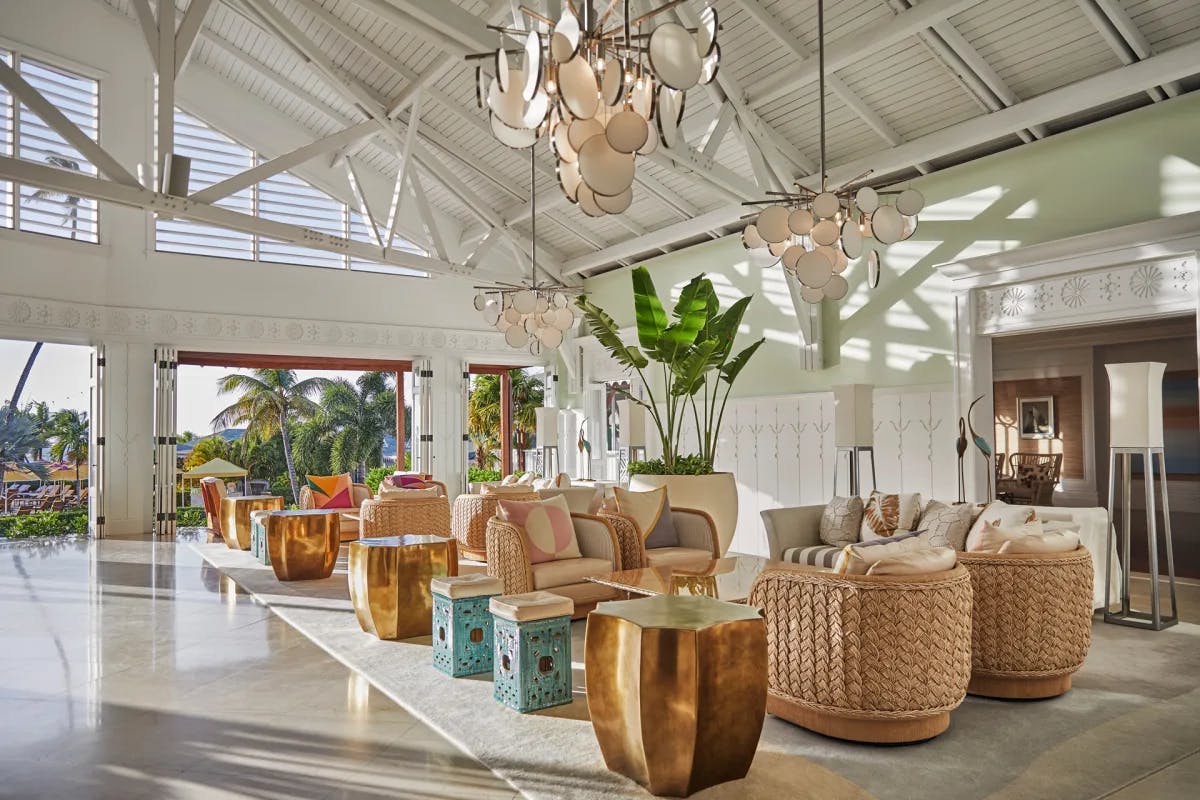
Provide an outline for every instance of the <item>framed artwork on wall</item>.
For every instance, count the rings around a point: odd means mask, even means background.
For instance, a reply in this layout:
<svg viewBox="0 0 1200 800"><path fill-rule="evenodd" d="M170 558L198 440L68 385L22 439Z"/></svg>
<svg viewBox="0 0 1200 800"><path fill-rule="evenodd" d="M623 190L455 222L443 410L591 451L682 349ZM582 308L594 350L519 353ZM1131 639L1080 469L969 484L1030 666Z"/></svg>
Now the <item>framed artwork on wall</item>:
<svg viewBox="0 0 1200 800"><path fill-rule="evenodd" d="M1054 399L1051 395L1046 397L1018 398L1018 422L1021 439L1052 439L1056 437L1056 429L1054 415Z"/></svg>

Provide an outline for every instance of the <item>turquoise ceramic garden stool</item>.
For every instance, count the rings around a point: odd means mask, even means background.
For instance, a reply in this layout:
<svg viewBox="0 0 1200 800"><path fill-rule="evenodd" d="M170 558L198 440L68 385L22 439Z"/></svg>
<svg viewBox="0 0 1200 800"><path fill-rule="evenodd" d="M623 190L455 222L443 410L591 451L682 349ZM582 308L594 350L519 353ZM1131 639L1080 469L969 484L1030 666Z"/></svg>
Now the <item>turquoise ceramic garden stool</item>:
<svg viewBox="0 0 1200 800"><path fill-rule="evenodd" d="M454 677L493 672L493 619L489 609L489 598L503 594L503 584L500 579L479 573L460 576L432 578L431 591L433 598L432 630L434 666L441 671Z"/></svg>
<svg viewBox="0 0 1200 800"><path fill-rule="evenodd" d="M267 516L272 512L265 510L251 512L250 516L251 524L251 554L256 560L265 565L271 565L268 549L266 529L267 523Z"/></svg>
<svg viewBox="0 0 1200 800"><path fill-rule="evenodd" d="M493 670L495 699L510 708L523 713L570 703L572 699L572 669L570 621L574 611L573 601L569 598L547 592L539 592L491 597L489 606L494 622L494 659Z"/></svg>

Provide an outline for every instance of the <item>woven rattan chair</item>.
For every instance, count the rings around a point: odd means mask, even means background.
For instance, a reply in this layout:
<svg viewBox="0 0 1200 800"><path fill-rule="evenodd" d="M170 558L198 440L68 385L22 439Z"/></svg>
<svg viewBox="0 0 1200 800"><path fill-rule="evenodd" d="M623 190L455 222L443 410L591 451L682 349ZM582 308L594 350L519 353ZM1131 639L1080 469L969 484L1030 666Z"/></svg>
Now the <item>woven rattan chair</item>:
<svg viewBox="0 0 1200 800"><path fill-rule="evenodd" d="M618 598L618 592L606 586L588 581L586 577L620 570L622 562L616 534L611 524L601 517L583 514L571 514L582 557L530 564L525 535L520 527L494 516L488 520L486 528L486 549L487 573L502 580L505 594L518 594L535 591L546 591L571 598L575 605L574 617L578 619L586 616L599 602Z"/></svg>
<svg viewBox="0 0 1200 800"><path fill-rule="evenodd" d="M489 520L496 515L498 500L532 501L540 499L534 489L524 493L516 492L499 495L491 494L486 495L466 494L458 496L454 502L452 512L452 532L458 543L459 551L462 558L480 561L486 560L486 531Z"/></svg>
<svg viewBox="0 0 1200 800"><path fill-rule="evenodd" d="M970 676L971 578L962 565L946 572L908 576L844 576L805 566L788 566L766 571L755 581L748 603L763 609L768 631L768 713L830 737L873 743L904 743L929 739L948 729L950 712L963 701Z"/></svg>
<svg viewBox="0 0 1200 800"><path fill-rule="evenodd" d="M352 484L351 497L353 507L342 510L340 517L340 533L342 541L354 540L360 537L360 506L366 501L372 499L374 495L370 487L365 484L356 483ZM311 489L305 485L300 488L299 507L306 510L316 508Z"/></svg>
<svg viewBox="0 0 1200 800"><path fill-rule="evenodd" d="M700 509L671 508L679 538L679 546L645 549L644 537L633 518L613 512L602 511L601 515L614 527L621 549L623 569L631 569L655 566L667 566L685 563L703 561L721 557L715 524L710 515Z"/></svg>
<svg viewBox="0 0 1200 800"><path fill-rule="evenodd" d="M444 493L435 497L416 497L405 499L371 499L363 501L359 513L361 538L369 538L403 535L432 535L448 538L452 536L450 506Z"/></svg>
<svg viewBox="0 0 1200 800"><path fill-rule="evenodd" d="M995 698L1032 699L1060 696L1071 688L1072 676L1082 665L1090 646L1093 605L1093 567L1090 553L1083 546L1070 553L1038 554L959 553L959 561L970 573L974 594L972 622L972 671L969 693Z"/></svg>

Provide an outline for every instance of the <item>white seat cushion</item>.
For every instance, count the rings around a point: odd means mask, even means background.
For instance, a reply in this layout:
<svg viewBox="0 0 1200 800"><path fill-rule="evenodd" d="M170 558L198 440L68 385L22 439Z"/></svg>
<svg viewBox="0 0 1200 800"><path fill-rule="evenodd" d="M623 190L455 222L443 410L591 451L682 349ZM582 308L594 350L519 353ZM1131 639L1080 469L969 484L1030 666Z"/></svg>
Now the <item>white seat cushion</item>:
<svg viewBox="0 0 1200 800"><path fill-rule="evenodd" d="M837 546L820 545L816 546L791 548L783 550L781 559L782 561L826 568L832 568L843 548Z"/></svg>
<svg viewBox="0 0 1200 800"><path fill-rule="evenodd" d="M527 593L492 597L489 601L489 610L495 616L518 622L530 621L572 615L574 611L574 602L569 598L559 595L541 591Z"/></svg>
<svg viewBox="0 0 1200 800"><path fill-rule="evenodd" d="M503 584L501 579L479 573L474 573L456 576L436 577L431 580L431 592L451 599L498 595L503 594Z"/></svg>
<svg viewBox="0 0 1200 800"><path fill-rule="evenodd" d="M712 551L694 548L682 547L663 547L646 550L646 556L649 566L657 567L699 562L707 562L713 559Z"/></svg>
<svg viewBox="0 0 1200 800"><path fill-rule="evenodd" d="M583 582L589 576L610 573L614 571L613 563L607 559L593 558L569 558L549 561L531 565L534 588L539 590Z"/></svg>

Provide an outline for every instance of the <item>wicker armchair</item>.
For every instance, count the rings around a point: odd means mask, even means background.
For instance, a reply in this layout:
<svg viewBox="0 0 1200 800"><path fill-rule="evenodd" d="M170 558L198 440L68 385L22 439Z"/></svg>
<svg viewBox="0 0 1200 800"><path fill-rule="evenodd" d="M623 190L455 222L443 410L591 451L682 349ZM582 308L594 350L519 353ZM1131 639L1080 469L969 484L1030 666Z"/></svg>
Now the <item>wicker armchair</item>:
<svg viewBox="0 0 1200 800"><path fill-rule="evenodd" d="M997 477L996 489L997 495L1009 503L1038 506L1053 506L1053 492L1060 480L1063 454L1025 453L1014 453L1009 456L1010 477Z"/></svg>
<svg viewBox="0 0 1200 800"><path fill-rule="evenodd" d="M614 527L621 550L623 569L633 569L653 566L658 567L706 561L720 557L719 543L715 525L711 517L704 511L686 508L671 508L681 545L674 547L653 548L648 550L644 547L644 537L635 521L630 517L614 512L601 511L601 516Z"/></svg>
<svg viewBox="0 0 1200 800"><path fill-rule="evenodd" d="M530 501L539 500L539 495L531 489L526 493L511 493L500 495L491 494L487 495L467 494L458 496L453 503L451 528L454 536L457 540L460 554L462 558L480 561L486 560L486 531L489 520L496 515L499 499L522 501Z"/></svg>
<svg viewBox="0 0 1200 800"><path fill-rule="evenodd" d="M972 623L972 672L969 693L995 698L1028 699L1055 697L1069 690L1073 674L1083 663L1090 646L1093 605L1093 565L1090 553L1083 546L1070 553L1030 554L961 553L958 560L970 573L974 595Z"/></svg>
<svg viewBox="0 0 1200 800"><path fill-rule="evenodd" d="M948 729L950 712L963 702L971 673L971 581L961 564L950 571L914 576L845 576L804 566L782 567L764 572L753 585L748 603L764 610L768 639L768 712L821 734L847 740L876 743L903 743L930 739Z"/></svg>
<svg viewBox="0 0 1200 800"><path fill-rule="evenodd" d="M620 570L622 563L616 534L611 524L601 517L583 514L571 514L582 557L530 564L525 535L519 526L494 517L488 520L486 531L487 573L502 580L505 594L516 594L541 590L571 598L575 605L574 618L584 618L599 602L618 598L618 592L608 587L587 581L586 577Z"/></svg>
<svg viewBox="0 0 1200 800"><path fill-rule="evenodd" d="M345 509L340 515L340 532L342 541L357 539L360 535L359 515L361 504L365 501L373 498L373 492L366 484L354 483L352 487L352 498L353 508ZM300 488L299 507L303 509L311 509L315 507L311 491L307 485Z"/></svg>
<svg viewBox="0 0 1200 800"><path fill-rule="evenodd" d="M361 538L371 538L411 534L420 535L430 535L451 538L451 519L449 502L444 493L435 497L368 499L362 503L359 513Z"/></svg>

